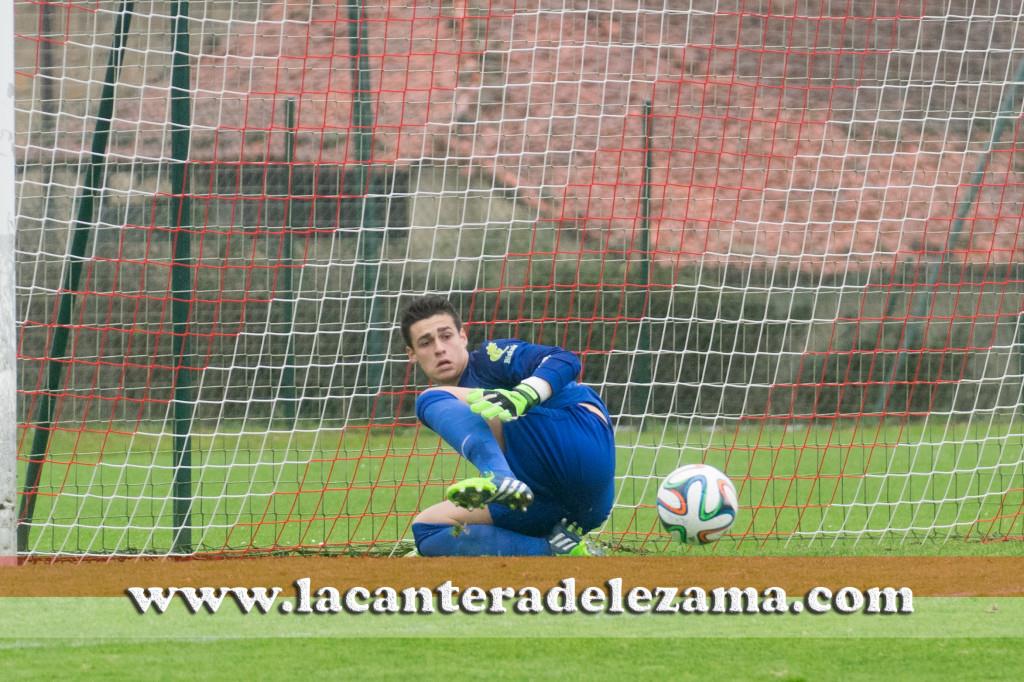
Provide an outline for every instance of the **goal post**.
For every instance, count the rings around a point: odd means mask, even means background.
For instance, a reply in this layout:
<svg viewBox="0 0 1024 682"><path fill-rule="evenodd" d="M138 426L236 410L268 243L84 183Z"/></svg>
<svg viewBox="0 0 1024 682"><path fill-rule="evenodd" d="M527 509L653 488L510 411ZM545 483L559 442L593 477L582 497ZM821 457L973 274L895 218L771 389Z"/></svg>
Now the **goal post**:
<svg viewBox="0 0 1024 682"><path fill-rule="evenodd" d="M16 315L14 269L14 255L16 212L15 181L15 106L13 41L0 47L0 565L12 563L16 557L16 465L17 461L16 352L17 346L15 328ZM13 26L13 6L5 4L0 10L0 26Z"/></svg>
<svg viewBox="0 0 1024 682"><path fill-rule="evenodd" d="M1021 151L1024 18L995 1L774 3L760 0L267 0L156 0L149 2L14 0L13 45L11 124L15 149L0 192L14 192L1 259L11 258L9 326L17 352L16 397L0 395L16 444L0 450L0 556L11 556L8 496L26 510L19 532L20 556L403 552L411 543L410 521L469 466L416 421L413 402L425 379L407 360L397 327L399 309L413 294L443 293L462 311L472 343L512 336L573 350L615 417L618 460L614 509L598 538L621 551L683 552L660 527L654 505L659 481L682 463L705 462L724 470L739 492L740 515L717 551L770 552L781 546L1000 541L1024 537L1024 158Z"/></svg>

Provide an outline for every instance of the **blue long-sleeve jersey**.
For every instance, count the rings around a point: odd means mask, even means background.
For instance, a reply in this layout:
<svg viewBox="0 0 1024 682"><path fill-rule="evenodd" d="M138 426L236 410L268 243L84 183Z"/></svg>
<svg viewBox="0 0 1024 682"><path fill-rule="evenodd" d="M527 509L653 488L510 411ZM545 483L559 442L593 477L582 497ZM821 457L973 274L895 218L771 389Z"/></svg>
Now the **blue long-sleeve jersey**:
<svg viewBox="0 0 1024 682"><path fill-rule="evenodd" d="M551 385L552 395L542 404L546 407L557 408L578 403L588 403L597 406L611 424L611 419L606 407L601 399L593 389L576 381L581 369L580 361L575 354L558 347L533 344L514 339L498 339L485 342L481 347L469 353L469 361L457 385L469 388L513 388L527 377L536 376Z"/></svg>

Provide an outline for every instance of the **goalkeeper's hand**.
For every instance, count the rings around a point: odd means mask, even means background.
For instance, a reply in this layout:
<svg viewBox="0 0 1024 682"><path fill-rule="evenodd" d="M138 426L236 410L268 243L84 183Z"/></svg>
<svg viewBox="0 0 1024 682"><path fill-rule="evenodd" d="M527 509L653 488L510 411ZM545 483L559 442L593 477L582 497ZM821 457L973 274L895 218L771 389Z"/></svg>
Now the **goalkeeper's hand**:
<svg viewBox="0 0 1024 682"><path fill-rule="evenodd" d="M474 389L468 396L468 401L472 411L488 420L496 417L505 423L521 416L540 402L540 397L535 389L527 384L521 383L513 389Z"/></svg>

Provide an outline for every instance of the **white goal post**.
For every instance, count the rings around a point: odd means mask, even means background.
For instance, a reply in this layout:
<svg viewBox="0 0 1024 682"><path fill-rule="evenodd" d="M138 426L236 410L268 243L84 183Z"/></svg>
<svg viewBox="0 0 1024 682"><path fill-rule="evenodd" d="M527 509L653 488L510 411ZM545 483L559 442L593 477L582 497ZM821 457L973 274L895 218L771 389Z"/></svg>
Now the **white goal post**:
<svg viewBox="0 0 1024 682"><path fill-rule="evenodd" d="M14 49L13 40L2 39L0 43L0 565L13 562L16 557L16 527L17 519L16 496L17 445L16 376L16 341L15 324L16 314L14 268L16 200L15 193L15 112ZM0 27L14 27L13 2L0 3Z"/></svg>

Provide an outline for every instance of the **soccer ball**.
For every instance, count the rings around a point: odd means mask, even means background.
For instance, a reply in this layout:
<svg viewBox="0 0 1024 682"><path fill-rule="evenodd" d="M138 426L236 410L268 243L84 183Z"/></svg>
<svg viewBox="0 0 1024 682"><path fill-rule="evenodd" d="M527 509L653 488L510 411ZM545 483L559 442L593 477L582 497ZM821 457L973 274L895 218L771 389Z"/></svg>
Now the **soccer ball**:
<svg viewBox="0 0 1024 682"><path fill-rule="evenodd" d="M677 535L681 543L697 545L707 544L719 539L734 522L738 509L737 495L733 485L726 475L714 467L704 464L692 464L678 468L667 476L658 491L657 510L662 523L666 530Z"/></svg>

